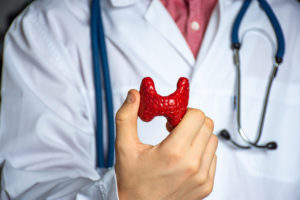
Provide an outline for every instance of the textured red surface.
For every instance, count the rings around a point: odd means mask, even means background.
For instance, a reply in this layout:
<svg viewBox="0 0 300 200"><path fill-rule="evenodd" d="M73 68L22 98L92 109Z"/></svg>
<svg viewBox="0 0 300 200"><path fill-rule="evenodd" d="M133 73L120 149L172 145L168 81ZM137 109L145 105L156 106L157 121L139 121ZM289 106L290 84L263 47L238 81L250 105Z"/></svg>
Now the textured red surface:
<svg viewBox="0 0 300 200"><path fill-rule="evenodd" d="M149 77L145 77L142 81L140 88L140 92L141 98L138 115L144 121L148 122L152 120L156 116L162 116L166 117L168 122L173 128L180 122L184 115L187 109L188 102L189 96L189 82L187 78L182 77L178 80L177 87L175 92L167 96L162 96L157 94L153 80Z"/></svg>

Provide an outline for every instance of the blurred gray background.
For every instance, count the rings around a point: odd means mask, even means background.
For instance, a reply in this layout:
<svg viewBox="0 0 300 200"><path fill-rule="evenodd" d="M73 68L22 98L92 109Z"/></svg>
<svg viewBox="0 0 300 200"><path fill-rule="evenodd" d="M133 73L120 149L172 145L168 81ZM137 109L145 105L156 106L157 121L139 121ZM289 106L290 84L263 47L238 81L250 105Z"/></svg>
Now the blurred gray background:
<svg viewBox="0 0 300 200"><path fill-rule="evenodd" d="M3 39L5 33L8 27L12 20L20 11L24 9L24 8L28 3L32 1L33 0L0 0L0 50L1 56L2 58Z"/></svg>
<svg viewBox="0 0 300 200"><path fill-rule="evenodd" d="M24 5L25 4L29 2L29 0L0 0L0 30L2 34L8 26L7 19L11 14L17 11L23 7Z"/></svg>
<svg viewBox="0 0 300 200"><path fill-rule="evenodd" d="M0 38L2 39L5 32L6 32L7 28L9 25L12 17L18 13L19 13L20 10L24 10L22 9L32 0L0 0L0 33L2 37ZM2 42L1 43L2 45Z"/></svg>

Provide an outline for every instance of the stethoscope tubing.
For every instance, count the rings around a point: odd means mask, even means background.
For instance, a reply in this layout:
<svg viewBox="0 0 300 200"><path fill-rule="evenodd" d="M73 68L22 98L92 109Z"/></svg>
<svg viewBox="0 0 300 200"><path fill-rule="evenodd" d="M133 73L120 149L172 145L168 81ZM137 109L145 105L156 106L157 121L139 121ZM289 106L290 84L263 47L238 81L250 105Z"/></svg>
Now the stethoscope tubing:
<svg viewBox="0 0 300 200"><path fill-rule="evenodd" d="M275 55L275 59L278 64L282 62L285 51L285 44L284 35L282 29L278 20L276 16L269 5L266 0L258 0L260 6L267 16L273 28L276 35L277 41L277 51ZM240 43L238 35L241 23L243 19L245 14L249 7L252 0L244 0L244 2L237 16L233 25L231 37L232 45L233 48L240 48Z"/></svg>
<svg viewBox="0 0 300 200"><path fill-rule="evenodd" d="M268 17L270 21L276 35L277 40L277 44L278 46L275 58L276 61L279 65L283 60L283 59L285 51L285 41L283 32L279 22L276 16L270 6L267 2L266 0L258 0L258 1Z"/></svg>
<svg viewBox="0 0 300 200"><path fill-rule="evenodd" d="M267 16L272 26L276 36L277 42L277 51L275 55L275 59L273 68L270 74L269 80L267 85L267 89L265 94L262 111L259 123L259 127L258 134L254 142L249 139L242 128L241 123L241 78L240 65L239 50L241 46L238 35L240 26L246 12L247 11L252 0L245 0L237 16L233 25L231 37L232 43L232 47L234 55L234 64L236 68L237 78L237 95L234 99L234 107L237 111L236 110L237 118L237 131L240 136L248 145L248 146L241 145L231 139L229 132L225 129L220 132L220 135L224 138L228 140L237 147L244 149L250 149L250 147L263 148L273 150L277 148L277 143L273 141L262 145L258 144L261 138L264 124L267 107L269 100L270 93L272 85L277 73L279 65L283 60L285 49L285 42L283 32L280 25L278 20L275 15L270 6L265 0L258 0L259 4Z"/></svg>
<svg viewBox="0 0 300 200"><path fill-rule="evenodd" d="M103 168L104 167L112 167L114 163L114 133L115 135L113 105L112 90L108 62L107 50L106 50L104 29L103 27L101 11L100 2L99 0L93 0L91 6L91 35L93 67L94 77L95 92L96 112L96 148L97 155L96 160L97 167ZM108 154L107 159L104 158L103 141L103 114L102 89L102 83L104 83L106 112L107 114L108 140Z"/></svg>

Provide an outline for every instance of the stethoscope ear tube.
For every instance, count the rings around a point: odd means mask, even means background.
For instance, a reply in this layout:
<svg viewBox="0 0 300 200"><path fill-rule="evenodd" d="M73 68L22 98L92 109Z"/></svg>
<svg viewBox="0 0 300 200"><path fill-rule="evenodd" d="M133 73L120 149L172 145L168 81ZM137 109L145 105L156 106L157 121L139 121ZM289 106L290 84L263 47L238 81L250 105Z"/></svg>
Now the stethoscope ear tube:
<svg viewBox="0 0 300 200"><path fill-rule="evenodd" d="M272 10L269 4L264 0L258 0L260 4L260 5L265 12L269 19L276 35L277 40L277 44L278 46L275 58L276 62L279 64L283 61L283 57L285 52L285 42L283 32L279 22L276 16Z"/></svg>
<svg viewBox="0 0 300 200"><path fill-rule="evenodd" d="M269 19L276 35L277 41L277 47L278 45L277 51L275 57L275 61L279 64L283 61L283 57L285 52L285 43L283 31L277 18L270 6L265 0L258 0L259 3L261 7L264 11ZM241 45L239 40L238 33L242 19L243 19L246 12L247 11L252 0L245 0L237 16L233 25L231 37L232 44L232 48L237 49L239 49Z"/></svg>
<svg viewBox="0 0 300 200"><path fill-rule="evenodd" d="M231 38L232 44L232 48L234 49L238 49L240 48L240 44L238 35L238 31L240 27L240 25L245 14L251 2L251 0L245 0L234 22L232 30Z"/></svg>

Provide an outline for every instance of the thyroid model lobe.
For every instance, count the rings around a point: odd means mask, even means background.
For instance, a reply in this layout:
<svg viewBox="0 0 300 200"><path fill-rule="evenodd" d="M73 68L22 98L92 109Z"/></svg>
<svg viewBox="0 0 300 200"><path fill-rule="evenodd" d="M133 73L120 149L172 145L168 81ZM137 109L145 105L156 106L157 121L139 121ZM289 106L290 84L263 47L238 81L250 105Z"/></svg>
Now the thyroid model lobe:
<svg viewBox="0 0 300 200"><path fill-rule="evenodd" d="M153 80L149 77L145 77L142 81L140 88L140 94L141 98L140 103L138 115L144 121L148 122L152 120L156 116L163 116L167 118L169 124L173 129L180 122L184 115L187 109L188 102L189 96L189 82L187 78L182 77L178 80L177 87L175 92L167 96L162 96L157 94Z"/></svg>

